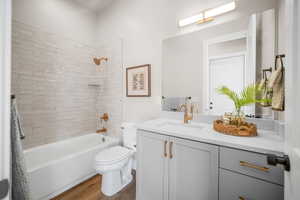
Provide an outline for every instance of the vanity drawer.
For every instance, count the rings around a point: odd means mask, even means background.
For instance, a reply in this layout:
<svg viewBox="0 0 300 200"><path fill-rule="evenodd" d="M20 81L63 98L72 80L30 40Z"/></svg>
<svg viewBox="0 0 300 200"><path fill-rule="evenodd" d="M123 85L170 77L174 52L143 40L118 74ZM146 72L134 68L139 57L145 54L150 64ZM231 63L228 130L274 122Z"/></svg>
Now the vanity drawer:
<svg viewBox="0 0 300 200"><path fill-rule="evenodd" d="M219 195L219 200L284 200L284 191L283 186L278 185L267 182L254 178L248 176L222 169L220 169Z"/></svg>
<svg viewBox="0 0 300 200"><path fill-rule="evenodd" d="M270 182L278 184L283 185L284 176L283 169L280 167L272 166L267 164L267 156L263 154L234 149L224 147L220 147L220 168L226 169L244 174L250 176L269 181Z"/></svg>

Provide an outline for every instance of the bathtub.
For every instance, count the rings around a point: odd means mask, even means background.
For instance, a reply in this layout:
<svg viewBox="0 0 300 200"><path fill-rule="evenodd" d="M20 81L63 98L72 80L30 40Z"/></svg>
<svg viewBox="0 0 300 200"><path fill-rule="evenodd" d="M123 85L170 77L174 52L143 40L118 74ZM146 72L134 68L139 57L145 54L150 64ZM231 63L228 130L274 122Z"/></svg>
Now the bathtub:
<svg viewBox="0 0 300 200"><path fill-rule="evenodd" d="M58 142L40 146L29 149L24 151L28 174L29 178L29 182L33 200L44 200L52 198L76 185L85 180L95 175L96 173L94 169L94 158L96 154L105 148L117 145L118 141L117 139L93 133L84 136L76 137Z"/></svg>

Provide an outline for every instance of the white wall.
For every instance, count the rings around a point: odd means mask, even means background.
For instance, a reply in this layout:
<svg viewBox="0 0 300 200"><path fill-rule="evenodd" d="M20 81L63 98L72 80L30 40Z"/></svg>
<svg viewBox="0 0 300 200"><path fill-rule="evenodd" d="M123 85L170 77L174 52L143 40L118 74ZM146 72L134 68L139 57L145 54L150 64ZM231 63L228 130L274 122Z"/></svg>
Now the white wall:
<svg viewBox="0 0 300 200"><path fill-rule="evenodd" d="M91 11L86 9L81 6L76 4L71 0L13 0L13 19L19 22L38 28L43 31L51 33L71 39L88 44L93 44L95 41L95 36L96 30L95 26L96 22L96 15Z"/></svg>
<svg viewBox="0 0 300 200"><path fill-rule="evenodd" d="M247 16L254 12L258 12L275 7L276 0L240 0L236 11L230 13L222 16L210 23L198 26L192 26L182 29L177 28L177 20L181 18L190 16L204 9L216 6L225 1L221 0L165 0L115 0L109 8L99 14L98 19L98 37L101 40L108 38L123 38L123 60L124 68L136 65L144 64L148 63L152 64L152 98L124 98L124 121L139 121L151 118L156 117L160 110L161 84L161 62L162 40L166 37L203 28L227 21L237 19L244 16Z"/></svg>
<svg viewBox="0 0 300 200"><path fill-rule="evenodd" d="M246 52L247 50L247 39L245 38L241 38L243 39L239 39L223 42L210 45L209 44L208 51L208 57L221 56L228 54L231 54L239 52ZM246 31L247 29L247 27L243 27L243 30L239 30L242 31ZM230 30L233 32L234 29Z"/></svg>

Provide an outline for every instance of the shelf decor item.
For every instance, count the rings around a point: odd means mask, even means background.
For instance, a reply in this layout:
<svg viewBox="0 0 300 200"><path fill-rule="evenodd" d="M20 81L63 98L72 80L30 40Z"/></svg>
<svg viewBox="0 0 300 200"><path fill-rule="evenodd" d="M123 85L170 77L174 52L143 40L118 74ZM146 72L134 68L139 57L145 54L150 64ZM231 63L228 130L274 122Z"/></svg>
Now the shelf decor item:
<svg viewBox="0 0 300 200"><path fill-rule="evenodd" d="M231 90L227 86L223 86L217 89L219 93L226 96L231 100L232 100L235 108L235 111L232 113L225 113L221 120L214 120L213 127L215 131L226 134L237 136L257 136L257 128L255 124L246 122L244 112L243 114L242 108L251 104L268 102L271 100L269 99L258 98L261 96L262 88L255 84L251 84L243 89L243 91L239 94Z"/></svg>
<svg viewBox="0 0 300 200"><path fill-rule="evenodd" d="M238 136L242 136L246 137L257 136L257 128L255 124L246 122L244 121L239 123L241 124L238 126L234 124L228 124L226 123L222 120L215 120L213 123L213 127L215 131L225 134L229 135Z"/></svg>
<svg viewBox="0 0 300 200"><path fill-rule="evenodd" d="M106 133L108 131L106 127L107 125L107 121L109 120L109 116L108 113L103 113L100 117L99 115L100 122L100 126L101 128L97 130L96 129L96 133Z"/></svg>
<svg viewBox="0 0 300 200"><path fill-rule="evenodd" d="M132 67L130 67L126 69L126 96L129 97L150 97L151 95L151 65L149 64L145 64L147 65L143 65Z"/></svg>

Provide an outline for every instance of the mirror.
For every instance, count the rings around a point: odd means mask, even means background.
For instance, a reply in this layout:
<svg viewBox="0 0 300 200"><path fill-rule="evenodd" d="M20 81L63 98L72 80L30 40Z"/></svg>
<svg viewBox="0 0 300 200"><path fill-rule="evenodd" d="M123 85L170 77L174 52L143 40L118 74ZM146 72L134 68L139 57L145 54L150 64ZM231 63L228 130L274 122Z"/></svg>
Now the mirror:
<svg viewBox="0 0 300 200"><path fill-rule="evenodd" d="M163 41L162 48L162 110L167 111L179 111L179 106L184 103L187 97L191 97L193 103L197 105L199 113L208 114L221 115L227 112L232 112L234 109L233 103L226 97L218 93L215 89L222 86L226 86L235 91L239 92L248 85L259 82L262 77L262 69L274 68L274 61L276 54L277 38L277 12L274 8L260 13L256 13L248 17L216 25L193 32L168 38ZM247 116L268 118L272 117L272 112L270 107L265 108L257 105L247 106L243 111ZM266 70L267 76L271 75Z"/></svg>

